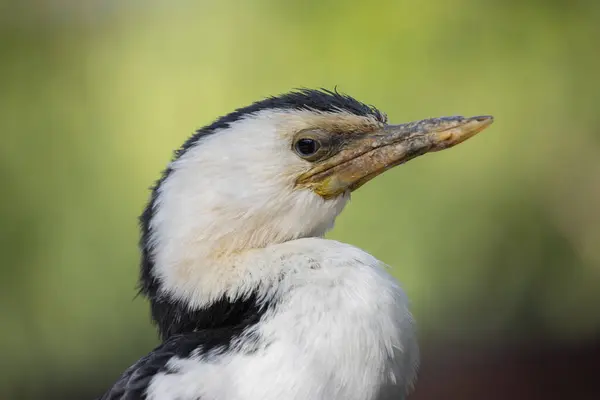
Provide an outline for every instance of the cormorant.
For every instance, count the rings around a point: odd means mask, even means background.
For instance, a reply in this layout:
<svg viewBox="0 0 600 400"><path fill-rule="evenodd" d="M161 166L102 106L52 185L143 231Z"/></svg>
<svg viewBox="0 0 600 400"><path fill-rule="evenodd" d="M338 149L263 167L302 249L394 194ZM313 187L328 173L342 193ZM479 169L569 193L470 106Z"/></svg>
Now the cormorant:
<svg viewBox="0 0 600 400"><path fill-rule="evenodd" d="M149 202L141 217L141 293L149 299L153 321L157 325L162 344L129 368L101 399L108 400L385 400L405 398L415 380L420 356L407 298L397 282L375 257L351 245L323 238L350 198L352 192L382 172L425 153L441 150L462 142L493 123L492 116L437 118L397 125L389 124L384 113L337 91L302 89L260 101L235 111L196 131L180 148L152 190Z"/></svg>

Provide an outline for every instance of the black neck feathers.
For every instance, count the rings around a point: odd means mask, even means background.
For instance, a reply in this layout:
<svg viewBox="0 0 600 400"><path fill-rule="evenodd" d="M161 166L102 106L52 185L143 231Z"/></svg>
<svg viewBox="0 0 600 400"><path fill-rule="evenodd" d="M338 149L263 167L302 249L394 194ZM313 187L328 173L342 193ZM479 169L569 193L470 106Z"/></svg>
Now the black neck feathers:
<svg viewBox="0 0 600 400"><path fill-rule="evenodd" d="M245 329L259 322L263 314L268 308L270 304L260 303L254 294L244 298L230 300L224 297L205 307L191 311L186 304L166 298L150 298L152 317L158 329L161 339L165 340L174 335L203 331L217 331L221 332L219 343L214 345L226 345L235 337L242 333Z"/></svg>

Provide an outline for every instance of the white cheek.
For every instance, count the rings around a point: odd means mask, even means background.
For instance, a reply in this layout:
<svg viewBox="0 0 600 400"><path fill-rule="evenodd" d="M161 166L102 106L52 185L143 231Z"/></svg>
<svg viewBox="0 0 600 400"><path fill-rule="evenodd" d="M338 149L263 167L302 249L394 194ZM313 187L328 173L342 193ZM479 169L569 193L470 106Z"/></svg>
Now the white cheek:
<svg viewBox="0 0 600 400"><path fill-rule="evenodd" d="M296 177L311 166L291 150L291 141L282 137L269 116L231 124L231 128L206 136L171 165L173 171L161 186L154 217L151 222L153 251L155 262L154 272L164 282L164 287L181 293L179 297L189 297L189 292L194 292L215 293L236 280L236 276L226 276L225 272L209 270L223 263L228 256L243 251L304 237L321 237L333 226L335 219L350 198L347 194L327 201L310 190L295 188Z"/></svg>
<svg viewBox="0 0 600 400"><path fill-rule="evenodd" d="M298 189L295 185L296 178L311 167L311 163L301 159L292 150L291 137L285 137L276 129L275 116L267 113L260 118L238 121L228 129L208 136L173 164L174 172L165 185L163 192L171 197L163 203L165 217L164 222L186 235L191 233L181 229L181 225L209 231L215 236L224 236L235 228L239 238L244 234L267 240L282 241L304 236L321 236L332 227L335 218L342 210L349 198L348 194L329 200L325 200L310 190ZM268 238L267 230L275 237ZM199 231L192 234L198 238ZM267 243L254 243L260 246Z"/></svg>

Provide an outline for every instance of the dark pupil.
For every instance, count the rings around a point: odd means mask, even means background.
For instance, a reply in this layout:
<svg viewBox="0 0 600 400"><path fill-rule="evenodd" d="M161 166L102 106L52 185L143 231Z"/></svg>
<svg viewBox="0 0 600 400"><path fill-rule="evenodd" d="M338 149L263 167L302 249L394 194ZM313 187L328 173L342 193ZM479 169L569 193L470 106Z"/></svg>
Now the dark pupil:
<svg viewBox="0 0 600 400"><path fill-rule="evenodd" d="M312 139L308 139L306 138L304 139L300 139L296 144L296 148L299 153L306 156L307 155L311 155L315 153L316 153L319 148L320 147L318 142Z"/></svg>

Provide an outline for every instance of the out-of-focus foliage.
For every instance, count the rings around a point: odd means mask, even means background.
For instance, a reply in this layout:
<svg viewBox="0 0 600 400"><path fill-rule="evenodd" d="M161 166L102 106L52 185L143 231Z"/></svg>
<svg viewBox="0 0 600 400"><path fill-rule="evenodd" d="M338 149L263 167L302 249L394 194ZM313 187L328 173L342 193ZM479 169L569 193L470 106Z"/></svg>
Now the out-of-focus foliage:
<svg viewBox="0 0 600 400"><path fill-rule="evenodd" d="M0 198L0 319L0 395L13 399L39 399L54 385L76 385L86 382L99 391L157 342L143 299L134 300L138 258L136 220L148 195L147 189L182 141L196 128L241 105L297 87L334 87L380 107L395 122L444 115L494 114L496 123L477 138L450 151L424 157L387 173L357 192L330 237L358 245L390 264L412 299L422 338L440 342L452 338L494 342L534 337L579 342L600 334L600 49L600 3L593 1L336 1L159 2L37 1L0 5L0 171L3 192Z"/></svg>

